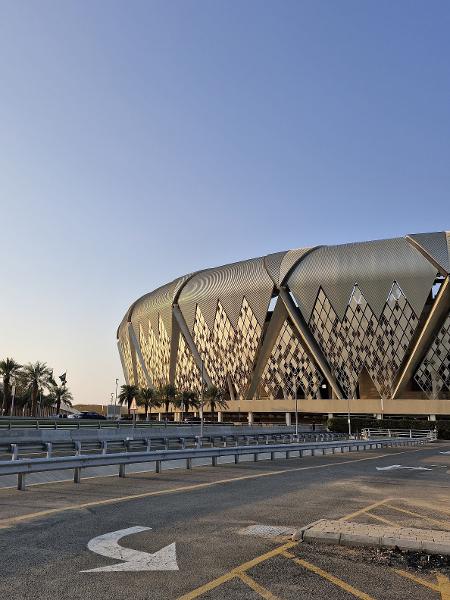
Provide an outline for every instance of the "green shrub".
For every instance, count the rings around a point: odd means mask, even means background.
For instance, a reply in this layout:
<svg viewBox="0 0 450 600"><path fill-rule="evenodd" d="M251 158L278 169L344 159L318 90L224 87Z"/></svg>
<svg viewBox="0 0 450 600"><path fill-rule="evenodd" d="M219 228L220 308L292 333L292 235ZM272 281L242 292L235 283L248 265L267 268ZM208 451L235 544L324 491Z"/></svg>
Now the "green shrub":
<svg viewBox="0 0 450 600"><path fill-rule="evenodd" d="M439 439L450 440L450 420L445 420L447 421L437 421L437 425L438 437Z"/></svg>

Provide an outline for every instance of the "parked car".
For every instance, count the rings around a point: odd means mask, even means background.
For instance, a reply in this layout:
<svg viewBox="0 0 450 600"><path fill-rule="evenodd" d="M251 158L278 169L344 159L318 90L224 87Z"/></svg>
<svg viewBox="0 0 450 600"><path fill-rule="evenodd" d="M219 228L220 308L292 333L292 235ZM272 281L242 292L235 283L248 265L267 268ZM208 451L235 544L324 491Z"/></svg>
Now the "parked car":
<svg viewBox="0 0 450 600"><path fill-rule="evenodd" d="M106 420L106 417L96 412L92 411L93 412L87 411L82 411L82 412L70 416L71 418L80 419L104 420Z"/></svg>

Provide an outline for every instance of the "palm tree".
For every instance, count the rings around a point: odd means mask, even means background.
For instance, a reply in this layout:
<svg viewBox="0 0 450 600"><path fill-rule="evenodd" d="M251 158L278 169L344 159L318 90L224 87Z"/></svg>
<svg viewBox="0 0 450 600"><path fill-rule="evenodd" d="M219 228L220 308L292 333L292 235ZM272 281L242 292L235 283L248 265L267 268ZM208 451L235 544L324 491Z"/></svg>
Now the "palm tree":
<svg viewBox="0 0 450 600"><path fill-rule="evenodd" d="M5 360L0 361L0 373L3 377L3 410L2 412L7 415L9 413L11 406L12 397L11 388L12 390L11 382L11 378L18 374L20 372L21 366L14 359L10 358L6 358Z"/></svg>
<svg viewBox="0 0 450 600"><path fill-rule="evenodd" d="M206 399L210 406L211 410L211 416L213 422L214 420L214 413L216 408L227 408L228 403L225 399L223 390L216 386L212 385L207 387L205 394Z"/></svg>
<svg viewBox="0 0 450 600"><path fill-rule="evenodd" d="M26 386L30 389L31 395L31 416L37 416L37 401L39 392L49 388L54 383L52 370L45 363L37 361L38 362L26 364L23 368L23 376Z"/></svg>
<svg viewBox="0 0 450 600"><path fill-rule="evenodd" d="M120 405L127 404L128 415L130 415L131 406L133 399L138 397L139 391L138 387L135 385L128 385L126 384L121 386L120 393L118 397L118 401Z"/></svg>
<svg viewBox="0 0 450 600"><path fill-rule="evenodd" d="M151 412L152 408L158 408L161 404L158 394L155 388L151 387L146 388L141 388L139 391L138 400L138 404L145 407L145 420L148 421L148 413L151 417Z"/></svg>
<svg viewBox="0 0 450 600"><path fill-rule="evenodd" d="M50 400L52 401L52 405L56 405L56 412L59 416L60 413L61 405L62 402L69 406L72 406L73 397L71 393L65 384L59 385L55 382L50 385Z"/></svg>
<svg viewBox="0 0 450 600"><path fill-rule="evenodd" d="M174 402L177 395L177 390L175 386L171 384L166 384L161 390L161 398L163 398L165 409L166 415L169 411L169 406L171 402Z"/></svg>
<svg viewBox="0 0 450 600"><path fill-rule="evenodd" d="M189 411L190 407L194 408L198 408L200 404L197 392L190 390L184 390L179 394L178 394L175 400L175 405L182 410L182 414L181 418L184 419L184 413Z"/></svg>

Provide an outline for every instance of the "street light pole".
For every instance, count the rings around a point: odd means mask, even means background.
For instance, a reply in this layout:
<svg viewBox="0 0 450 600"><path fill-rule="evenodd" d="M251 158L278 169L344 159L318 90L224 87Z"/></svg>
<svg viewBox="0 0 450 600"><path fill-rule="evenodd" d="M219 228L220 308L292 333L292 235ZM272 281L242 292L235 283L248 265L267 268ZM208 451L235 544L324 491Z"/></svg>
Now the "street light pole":
<svg viewBox="0 0 450 600"><path fill-rule="evenodd" d="M16 387L16 381L14 377L12 379L12 399L10 413L12 417L14 414L15 395Z"/></svg>
<svg viewBox="0 0 450 600"><path fill-rule="evenodd" d="M115 406L117 405L118 395L118 384L119 380L117 377L115 381L116 386L115 391Z"/></svg>
<svg viewBox="0 0 450 600"><path fill-rule="evenodd" d="M201 447L203 435L204 415L203 407L204 403L204 389L203 391L204 384L203 382L204 378L203 368L204 369L203 363L203 359L201 356L201 381L200 402L200 408L201 412L200 416L201 420L200 425L200 445Z"/></svg>
<svg viewBox="0 0 450 600"><path fill-rule="evenodd" d="M348 396L347 401L348 415L347 414L348 426L348 431L349 439L351 436L351 426L350 407L350 398ZM349 396L348 394L346 395ZM353 397L353 394L352 395Z"/></svg>
<svg viewBox="0 0 450 600"><path fill-rule="evenodd" d="M297 384L295 376L293 379L293 390L295 402L295 436L297 442L298 440L298 409L297 388Z"/></svg>

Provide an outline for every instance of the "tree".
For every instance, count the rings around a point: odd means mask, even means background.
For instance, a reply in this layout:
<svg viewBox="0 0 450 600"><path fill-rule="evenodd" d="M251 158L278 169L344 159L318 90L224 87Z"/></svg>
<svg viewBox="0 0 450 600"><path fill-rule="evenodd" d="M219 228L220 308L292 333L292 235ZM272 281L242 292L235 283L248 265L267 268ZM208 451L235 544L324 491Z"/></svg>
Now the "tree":
<svg viewBox="0 0 450 600"><path fill-rule="evenodd" d="M15 360L11 358L7 358L4 360L0 361L0 373L3 377L3 411L2 411L5 415L9 414L11 406L12 400L12 393L11 378L19 374L21 367Z"/></svg>
<svg viewBox="0 0 450 600"><path fill-rule="evenodd" d="M139 405L144 406L145 410L145 420L148 421L148 414L151 413L152 408L158 408L161 404L161 400L160 400L156 389L152 387L146 388L140 388L137 401Z"/></svg>
<svg viewBox="0 0 450 600"><path fill-rule="evenodd" d="M52 405L56 405L56 412L59 416L61 407L61 403L71 406L72 404L73 397L71 393L65 384L59 385L55 382L50 385L50 398Z"/></svg>
<svg viewBox="0 0 450 600"><path fill-rule="evenodd" d="M36 361L38 362L26 364L23 368L23 375L24 381L31 393L31 412L32 416L37 416L37 404L38 394L48 388L55 383L53 379L53 373L51 369L47 367L46 363Z"/></svg>
<svg viewBox="0 0 450 600"><path fill-rule="evenodd" d="M200 403L198 399L198 395L195 391L191 390L184 390L178 394L175 400L175 405L182 410L182 421L184 417L184 412L189 412L190 407L194 408L198 408Z"/></svg>
<svg viewBox="0 0 450 600"><path fill-rule="evenodd" d="M118 397L118 401L120 405L127 404L128 416L130 413L131 405L134 398L138 398L139 390L136 385L128 385L126 384L121 386L120 393Z"/></svg>
<svg viewBox="0 0 450 600"><path fill-rule="evenodd" d="M175 386L171 384L166 384L161 390L161 396L164 402L165 410L166 415L169 411L169 406L171 402L174 402L177 396L177 390Z"/></svg>
<svg viewBox="0 0 450 600"><path fill-rule="evenodd" d="M228 403L225 399L223 390L216 386L212 385L207 387L205 394L206 399L209 404L211 409L211 413L212 421L214 421L214 413L216 408L227 408Z"/></svg>

